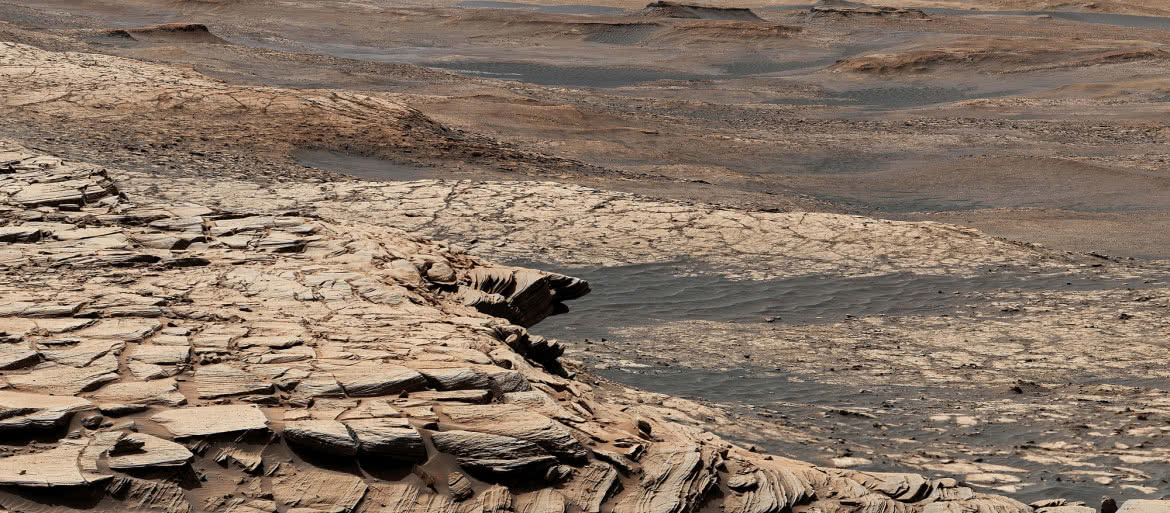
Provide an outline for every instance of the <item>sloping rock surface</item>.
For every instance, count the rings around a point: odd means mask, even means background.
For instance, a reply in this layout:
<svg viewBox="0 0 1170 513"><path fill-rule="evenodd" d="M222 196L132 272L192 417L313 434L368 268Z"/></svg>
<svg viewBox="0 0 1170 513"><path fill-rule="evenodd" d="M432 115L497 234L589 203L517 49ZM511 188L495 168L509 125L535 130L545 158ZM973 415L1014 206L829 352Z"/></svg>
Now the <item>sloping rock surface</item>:
<svg viewBox="0 0 1170 513"><path fill-rule="evenodd" d="M7 370L0 377L0 422L23 439L39 434L56 440L31 442L0 458L0 484L15 487L71 487L102 500L106 511L331 512L614 511L620 513L689 513L708 503L747 513L779 512L798 505L825 511L945 511L1032 512L1032 507L1005 498L980 495L952 480L830 469L750 452L700 430L666 421L651 411L624 405L558 368L556 344L527 333L523 326L551 313L549 307L587 292L587 284L565 276L494 266L453 247L361 221L278 208L263 211L193 203L207 189L225 190L225 186L179 180L167 184L174 192L193 182L180 201L123 189L105 168L58 159L6 142L0 144L0 217L10 233L37 233L0 242L0 320L8 345L44 355L40 363ZM71 415L97 407L94 402L133 405L117 422L92 415L69 433L60 428ZM504 297L514 315L487 313L467 301L468 290ZM154 244L172 237L183 244Z"/></svg>

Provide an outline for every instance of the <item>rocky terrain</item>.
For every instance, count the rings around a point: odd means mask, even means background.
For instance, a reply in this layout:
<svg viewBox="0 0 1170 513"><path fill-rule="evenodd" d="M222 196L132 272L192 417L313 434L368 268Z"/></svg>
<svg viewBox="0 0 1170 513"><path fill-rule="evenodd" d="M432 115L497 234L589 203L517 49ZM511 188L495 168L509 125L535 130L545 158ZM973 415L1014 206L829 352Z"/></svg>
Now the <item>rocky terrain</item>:
<svg viewBox="0 0 1170 513"><path fill-rule="evenodd" d="M793 4L554 2L26 1L0 7L0 511L690 513L695 512L1034 513L1158 513L1167 509L1170 403L1166 385L1170 180L1166 170L1166 22L1157 6L1134 1L1073 5L1011 3Z"/></svg>
<svg viewBox="0 0 1170 513"><path fill-rule="evenodd" d="M915 475L837 470L756 454L694 429L664 421L651 409L612 398L560 368L561 345L527 332L528 327L588 290L588 284L566 276L489 264L445 244L416 238L400 230L325 216L239 210L128 192L107 169L61 159L6 142L3 149L4 284L3 430L8 441L28 440L0 457L0 501L13 512L47 501L53 508L147 509L169 511L567 511L684 512L715 502L732 511L780 511L795 506L835 510L841 507L1029 511L1034 508L1009 499L979 494L951 479L931 480ZM1043 511L1077 509L1052 503Z"/></svg>

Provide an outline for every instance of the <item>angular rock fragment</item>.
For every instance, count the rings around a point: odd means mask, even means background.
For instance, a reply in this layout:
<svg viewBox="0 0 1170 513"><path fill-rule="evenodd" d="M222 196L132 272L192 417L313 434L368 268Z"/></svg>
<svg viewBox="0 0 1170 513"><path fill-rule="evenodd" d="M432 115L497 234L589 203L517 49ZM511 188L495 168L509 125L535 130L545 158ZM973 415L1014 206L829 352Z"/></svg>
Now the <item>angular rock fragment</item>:
<svg viewBox="0 0 1170 513"><path fill-rule="evenodd" d="M406 461L421 462L426 460L426 451L421 434L403 418L377 418L346 420L345 423L354 434L358 442L360 452L365 454L378 455Z"/></svg>
<svg viewBox="0 0 1170 513"><path fill-rule="evenodd" d="M51 233L37 228L25 228L18 226L8 226L6 227L0 227L0 243L34 243L39 241L43 238L51 235Z"/></svg>
<svg viewBox="0 0 1170 513"><path fill-rule="evenodd" d="M38 351L31 350L27 347L13 343L0 343L0 370L5 370L18 369L34 365L40 361L42 357Z"/></svg>
<svg viewBox="0 0 1170 513"><path fill-rule="evenodd" d="M330 454L349 456L356 455L358 448L358 442L353 438L345 424L334 420L310 420L287 422L282 433L285 439L291 444Z"/></svg>
<svg viewBox="0 0 1170 513"><path fill-rule="evenodd" d="M267 429L267 419L264 414L258 407L246 405L225 405L221 406L207 406L167 410L153 416L152 420L160 424L177 438L208 435L244 431Z"/></svg>
<svg viewBox="0 0 1170 513"><path fill-rule="evenodd" d="M253 446L238 446L221 448L214 458L216 462L226 466L229 462L239 465L246 473L257 473L263 466L263 447Z"/></svg>
<svg viewBox="0 0 1170 513"><path fill-rule="evenodd" d="M8 485L36 487L79 486L88 484L92 481L83 475L78 465L78 459L85 446L80 444L64 444L58 447L44 451L28 454L21 454L0 458L0 485Z"/></svg>
<svg viewBox="0 0 1170 513"><path fill-rule="evenodd" d="M589 292L589 285L585 281L563 275L527 269L497 267L473 269L469 275L469 286L459 288L464 304L487 314L505 318L520 326L530 327L564 308L563 302L581 297Z"/></svg>
<svg viewBox="0 0 1170 513"><path fill-rule="evenodd" d="M73 414L93 407L93 403L83 398L67 396L58 396L0 390L0 432L35 430L57 427L66 423Z"/></svg>
<svg viewBox="0 0 1170 513"><path fill-rule="evenodd" d="M118 451L116 446L108 452L107 463L111 469L120 470L155 467L172 467L186 465L193 457L192 453L182 445L143 433L127 433L125 439L135 443L138 448L122 451Z"/></svg>

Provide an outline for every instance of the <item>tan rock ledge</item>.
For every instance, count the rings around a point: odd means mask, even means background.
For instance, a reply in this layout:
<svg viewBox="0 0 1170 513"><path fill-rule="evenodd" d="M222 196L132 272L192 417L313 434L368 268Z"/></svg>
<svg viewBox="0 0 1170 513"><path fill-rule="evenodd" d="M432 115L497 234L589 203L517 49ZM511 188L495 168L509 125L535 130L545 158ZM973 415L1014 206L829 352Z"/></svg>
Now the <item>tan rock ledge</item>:
<svg viewBox="0 0 1170 513"><path fill-rule="evenodd" d="M172 200L137 187L126 189L110 176L127 176L141 186L147 178L43 155L10 143L1 143L0 210L9 233L34 233L0 243L0 320L5 348L36 353L36 359L0 374L0 424L21 439L41 436L0 457L0 484L12 487L65 487L101 502L104 511L337 512L614 511L618 513L688 513L715 506L732 513L778 513L787 510L1030 513L1034 508L1007 498L980 494L952 479L834 469L751 452L698 429L662 419L661 411L623 405L607 392L572 377L557 362L563 347L524 329L589 290L588 284L566 276L494 265L450 246L360 219L340 203L323 203L314 215L285 209L297 187L270 196L229 184L172 179L158 185ZM1034 252L945 226L877 223L860 218L810 215L801 229L798 217L759 219L770 230L804 230L800 244L827 248L823 235L839 230L873 240L934 234L934 248L962 253L956 265L989 255L1001 260ZM413 191L427 207L378 199L386 213L444 206L438 195L465 194L467 215L509 186L429 183L390 185L344 185L371 199ZM688 218L680 228L699 247L713 248L730 240L707 238L719 223L739 224L727 212L674 207L660 222ZM90 414L80 426L65 427L71 414L96 407L86 396L100 402L112 419ZM198 204L212 190L241 195L211 208ZM838 268L865 264L860 253L824 264ZM638 198L615 196L606 200L645 211ZM573 190L536 186L537 194L568 196ZM76 208L53 208L61 196L77 202ZM791 272L783 264L768 273Z"/></svg>

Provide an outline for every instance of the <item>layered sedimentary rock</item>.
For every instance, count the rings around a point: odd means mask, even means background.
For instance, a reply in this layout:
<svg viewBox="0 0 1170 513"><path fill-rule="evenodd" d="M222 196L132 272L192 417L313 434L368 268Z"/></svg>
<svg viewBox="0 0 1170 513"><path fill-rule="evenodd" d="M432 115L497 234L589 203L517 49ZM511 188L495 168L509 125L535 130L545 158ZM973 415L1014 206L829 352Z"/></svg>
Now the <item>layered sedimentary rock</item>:
<svg viewBox="0 0 1170 513"><path fill-rule="evenodd" d="M5 370L0 378L4 428L55 442L29 444L0 459L0 483L14 488L51 487L112 499L110 510L148 508L163 511L556 511L686 513L715 502L732 511L764 513L804 504L825 511L858 510L1031 512L1032 506L973 492L952 480L829 469L753 453L699 430L623 408L586 383L556 373L555 356L532 348L548 347L510 319L489 315L466 303L466 288L508 296L484 284L484 276L527 276L516 283L545 282L515 307L526 320L548 314L549 307L588 289L568 277L494 266L444 244L423 240L399 230L287 210L213 207L122 190L107 169L56 159L6 142L0 152L0 215L10 233L40 233L0 244L0 302L6 349L40 353L41 362ZM97 404L132 404L110 420L90 415ZM193 468L207 481L196 487L181 474L153 470ZM87 414L80 426L65 427L69 416ZM144 241L182 240L162 246Z"/></svg>
<svg viewBox="0 0 1170 513"><path fill-rule="evenodd" d="M739 278L765 279L827 273L868 276L900 272L971 275L985 272L986 267L1007 265L1057 269L1098 264L1099 260L993 238L976 230L937 223L900 222L859 216L808 212L752 212L699 203L662 200L587 187L546 182L416 181L262 185L226 179L222 190L199 189L197 179L177 178L161 185L133 172L124 175L127 190L157 190L166 197L211 202L235 208L263 201L269 213L286 211L313 212L335 219L370 220L380 225L447 238L475 255L501 259L552 262L570 266L621 265L676 261L681 273L695 268ZM501 302L480 300L487 292L509 297L514 289L498 292L499 283L508 283L522 273L495 267L485 275L468 275L477 283L490 286L467 297L470 304L486 306ZM511 307L493 310L505 315ZM521 275L518 284L529 283Z"/></svg>
<svg viewBox="0 0 1170 513"><path fill-rule="evenodd" d="M715 7L666 1L657 1L649 4L636 15L643 17L659 17L693 19L732 20L754 22L766 22L748 8L721 7Z"/></svg>
<svg viewBox="0 0 1170 513"><path fill-rule="evenodd" d="M915 8L876 6L862 3L840 0L820 0L810 8L810 12L817 16L882 16L905 17L924 19L929 17L922 9Z"/></svg>

